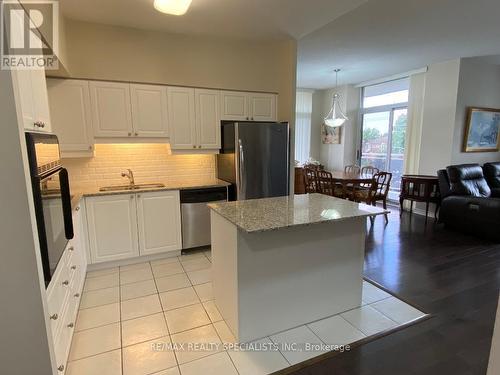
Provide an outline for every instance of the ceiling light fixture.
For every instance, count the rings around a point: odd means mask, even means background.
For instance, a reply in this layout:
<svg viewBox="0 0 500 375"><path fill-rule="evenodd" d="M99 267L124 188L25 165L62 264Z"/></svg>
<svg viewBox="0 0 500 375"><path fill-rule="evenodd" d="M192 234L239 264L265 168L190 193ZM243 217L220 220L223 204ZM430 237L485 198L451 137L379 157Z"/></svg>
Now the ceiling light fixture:
<svg viewBox="0 0 500 375"><path fill-rule="evenodd" d="M333 96L333 101L332 106L328 114L324 119L325 126L334 127L339 127L345 123L349 119L343 112L341 108L340 101L340 93L335 92ZM338 86L338 74L340 71L340 69L335 69L334 71L336 75L336 83L335 88L339 87Z"/></svg>
<svg viewBox="0 0 500 375"><path fill-rule="evenodd" d="M187 11L192 1L193 0L154 0L154 8L160 12L173 15L184 15Z"/></svg>

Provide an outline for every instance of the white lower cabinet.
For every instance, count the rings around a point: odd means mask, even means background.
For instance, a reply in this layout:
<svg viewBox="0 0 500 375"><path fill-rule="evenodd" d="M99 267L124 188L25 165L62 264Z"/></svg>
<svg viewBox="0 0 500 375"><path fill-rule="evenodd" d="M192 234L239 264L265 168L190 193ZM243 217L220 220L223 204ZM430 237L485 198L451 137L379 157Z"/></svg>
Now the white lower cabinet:
<svg viewBox="0 0 500 375"><path fill-rule="evenodd" d="M158 191L133 194L108 195L86 198L87 219L90 249L92 263L97 263L171 251L180 250L182 246L179 191Z"/></svg>
<svg viewBox="0 0 500 375"><path fill-rule="evenodd" d="M51 328L55 354L57 362L57 367L60 373L64 373L69 352L79 305L85 277L87 264L85 250L84 231L81 208L81 203L73 213L74 238L70 240L58 264L51 281L46 291L47 295L47 302L49 318L51 322Z"/></svg>
<svg viewBox="0 0 500 375"><path fill-rule="evenodd" d="M150 192L137 194L137 207L139 239L139 246L141 255L153 254L180 249L182 244L180 222L181 224L179 193L178 191L163 191L159 192Z"/></svg>
<svg viewBox="0 0 500 375"><path fill-rule="evenodd" d="M96 263L124 259L134 257L139 255L137 236L137 225L136 202L135 194L121 194L119 195L109 195L86 198L86 205L88 230L91 258L92 263Z"/></svg>

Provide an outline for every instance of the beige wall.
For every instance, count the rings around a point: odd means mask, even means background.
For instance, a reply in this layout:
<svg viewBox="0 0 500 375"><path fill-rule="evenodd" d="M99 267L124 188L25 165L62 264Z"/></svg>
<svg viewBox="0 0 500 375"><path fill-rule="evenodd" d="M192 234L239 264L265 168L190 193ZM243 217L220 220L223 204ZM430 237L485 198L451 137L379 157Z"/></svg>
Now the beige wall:
<svg viewBox="0 0 500 375"><path fill-rule="evenodd" d="M255 41L187 36L182 35L95 24L71 20L65 20L65 54L70 77L89 79L115 80L251 91L278 92L278 121L289 121L291 132L291 168L293 168L296 68L296 42L291 40L287 41Z"/></svg>
<svg viewBox="0 0 500 375"><path fill-rule="evenodd" d="M467 58L461 60L460 67L459 82L452 155L452 164L473 163L485 164L485 162L500 161L500 152L481 152L467 153L463 152L463 142L465 130L468 107L500 108L500 66L482 62L475 58Z"/></svg>
<svg viewBox="0 0 500 375"><path fill-rule="evenodd" d="M422 129L419 168L419 174L436 175L437 170L447 166L451 164L457 99L460 65L460 59L430 65L426 74L422 122Z"/></svg>
<svg viewBox="0 0 500 375"><path fill-rule="evenodd" d="M344 85L336 89L318 90L314 92L313 96L311 133L311 156L320 161L328 170L343 170L345 165L356 164L356 151L359 147L359 126L358 122L360 101L359 100L360 90L351 85ZM321 141L321 127L324 118L328 113L331 108L333 96L335 92L339 92L341 96L341 105L348 118L341 131L341 144L323 144Z"/></svg>
<svg viewBox="0 0 500 375"><path fill-rule="evenodd" d="M279 93L279 120L291 121L293 113L295 90L296 45L294 41L269 42L197 37L103 25L67 20L65 27L66 33L66 53L70 75L79 78L102 79L132 81L241 90L275 92Z"/></svg>
<svg viewBox="0 0 500 375"><path fill-rule="evenodd" d="M136 183L153 183L160 182L164 183L187 182L195 182L201 179L214 179L215 155L171 155L169 144L96 144L95 149L95 156L91 158L85 158L63 159L63 164L68 170L72 188L95 189L103 186L128 183L127 179L121 177L121 172L129 168L133 170Z"/></svg>

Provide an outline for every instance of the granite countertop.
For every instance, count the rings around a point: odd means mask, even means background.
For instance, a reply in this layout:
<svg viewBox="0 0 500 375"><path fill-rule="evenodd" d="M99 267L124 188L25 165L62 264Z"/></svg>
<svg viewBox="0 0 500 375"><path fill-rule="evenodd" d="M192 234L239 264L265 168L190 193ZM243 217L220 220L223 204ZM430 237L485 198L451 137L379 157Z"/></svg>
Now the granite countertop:
<svg viewBox="0 0 500 375"><path fill-rule="evenodd" d="M215 178L213 179L202 179L194 181L167 181L169 182L161 181L154 181L156 182L164 184L164 187L149 188L145 188L129 190L100 191L99 188L71 188L72 200L72 208L74 209L79 203L82 197L100 196L109 195L129 194L145 192L158 191L181 190L202 188L221 187L226 187L230 185L230 183ZM139 185L141 182L137 182Z"/></svg>
<svg viewBox="0 0 500 375"><path fill-rule="evenodd" d="M320 194L304 194L300 195L229 202L207 204L209 207L244 231L249 233L280 229L289 227L344 220L359 217L365 217L383 214L390 212L380 208Z"/></svg>

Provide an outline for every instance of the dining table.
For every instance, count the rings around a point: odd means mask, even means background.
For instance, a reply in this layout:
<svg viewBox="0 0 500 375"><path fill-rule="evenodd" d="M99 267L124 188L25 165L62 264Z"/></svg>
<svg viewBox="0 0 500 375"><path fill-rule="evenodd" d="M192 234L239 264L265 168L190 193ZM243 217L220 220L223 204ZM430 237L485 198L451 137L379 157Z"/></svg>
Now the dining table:
<svg viewBox="0 0 500 375"><path fill-rule="evenodd" d="M344 184L352 184L357 185L363 183L368 183L372 181L373 175L371 174L366 174L349 172L332 170L333 171L329 171L332 175L332 180L339 183Z"/></svg>

